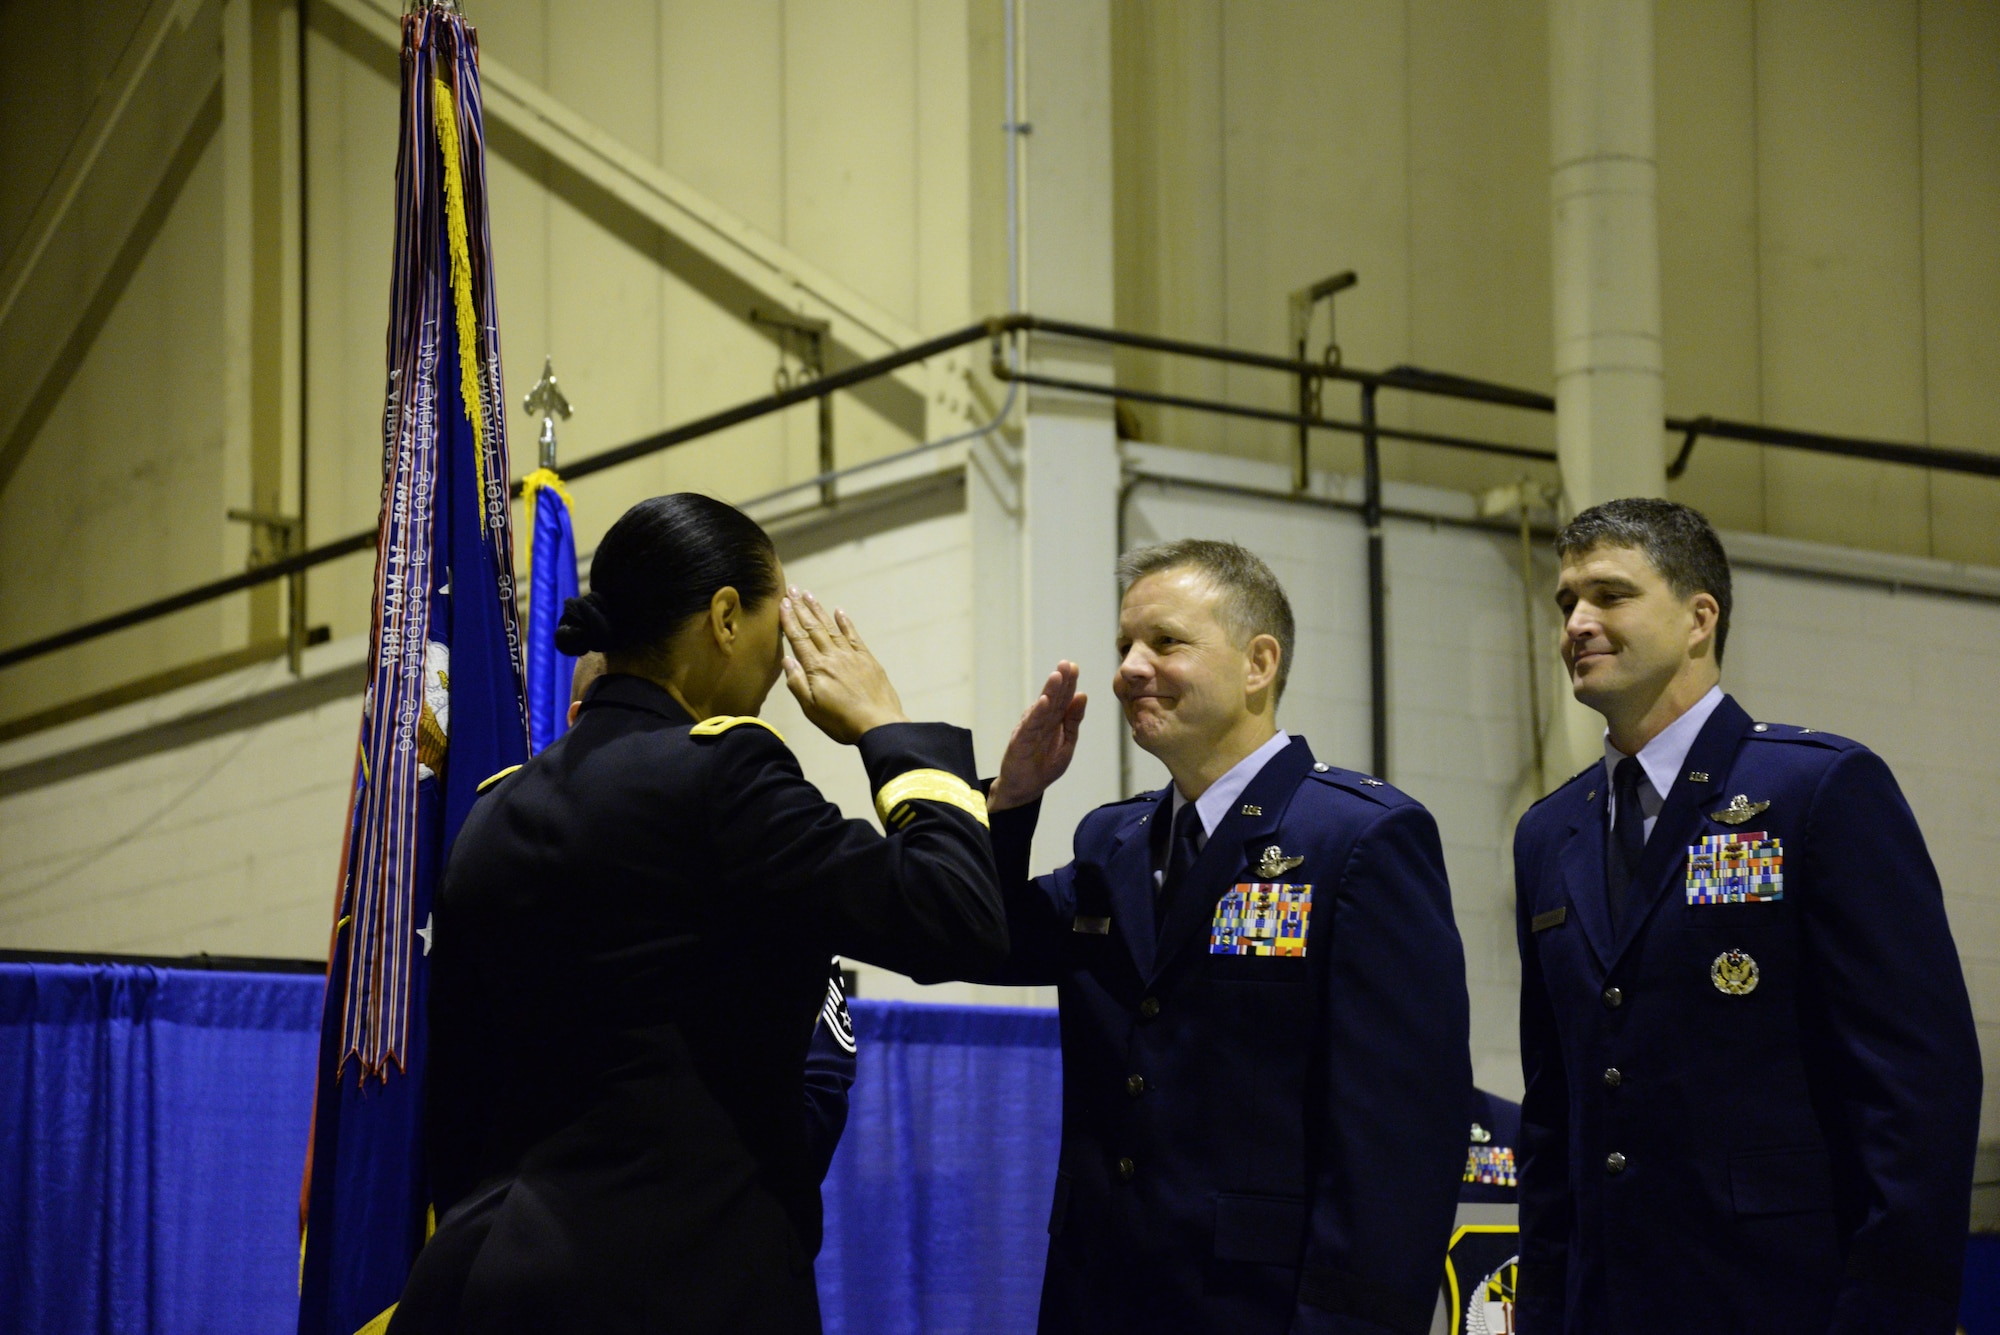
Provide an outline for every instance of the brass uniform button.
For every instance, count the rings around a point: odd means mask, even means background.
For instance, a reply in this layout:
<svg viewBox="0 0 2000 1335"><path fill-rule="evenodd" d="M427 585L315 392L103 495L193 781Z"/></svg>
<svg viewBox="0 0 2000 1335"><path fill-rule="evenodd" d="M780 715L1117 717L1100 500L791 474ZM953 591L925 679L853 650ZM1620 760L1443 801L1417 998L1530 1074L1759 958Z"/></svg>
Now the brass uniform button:
<svg viewBox="0 0 2000 1335"><path fill-rule="evenodd" d="M1148 996L1142 1000L1139 1006L1139 1014L1144 1019L1150 1020L1157 1016L1160 1010L1160 1003L1156 997Z"/></svg>
<svg viewBox="0 0 2000 1335"><path fill-rule="evenodd" d="M1132 1180L1135 1174L1136 1168L1134 1161L1128 1157L1122 1157L1117 1161L1116 1168L1119 1179L1128 1182Z"/></svg>
<svg viewBox="0 0 2000 1335"><path fill-rule="evenodd" d="M1622 1083L1622 1074L1618 1068L1612 1067L1606 1069L1603 1074L1603 1081L1606 1086L1612 1088L1618 1088Z"/></svg>
<svg viewBox="0 0 2000 1335"><path fill-rule="evenodd" d="M1133 1098L1139 1097L1146 1089L1146 1082L1142 1075L1134 1074L1129 1076L1125 1084L1127 1095Z"/></svg>
<svg viewBox="0 0 2000 1335"><path fill-rule="evenodd" d="M1621 989L1615 986L1604 988L1602 995L1603 1004L1609 1009L1618 1009L1623 1003L1623 994Z"/></svg>
<svg viewBox="0 0 2000 1335"><path fill-rule="evenodd" d="M1627 1163L1626 1157L1622 1153L1614 1151L1606 1157L1605 1166L1607 1173L1611 1175L1618 1175L1624 1171Z"/></svg>

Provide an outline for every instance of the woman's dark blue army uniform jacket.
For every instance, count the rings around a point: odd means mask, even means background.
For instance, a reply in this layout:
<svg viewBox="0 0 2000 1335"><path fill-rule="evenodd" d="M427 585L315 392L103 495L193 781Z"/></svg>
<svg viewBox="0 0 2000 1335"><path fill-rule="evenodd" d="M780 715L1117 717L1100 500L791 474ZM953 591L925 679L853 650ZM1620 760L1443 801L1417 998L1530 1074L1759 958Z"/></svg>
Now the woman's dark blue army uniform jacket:
<svg viewBox="0 0 2000 1335"><path fill-rule="evenodd" d="M657 684L617 674L595 683L572 730L486 793L459 834L435 905L427 1127L439 1229L417 1260L392 1332L817 1332L819 1320L812 1262L821 1238L821 1207L802 1106L806 1054L834 952L926 979L975 971L1001 958L1007 937L967 732L940 724L892 724L869 731L858 744L889 835L846 818L807 781L783 740L756 719L695 721Z"/></svg>

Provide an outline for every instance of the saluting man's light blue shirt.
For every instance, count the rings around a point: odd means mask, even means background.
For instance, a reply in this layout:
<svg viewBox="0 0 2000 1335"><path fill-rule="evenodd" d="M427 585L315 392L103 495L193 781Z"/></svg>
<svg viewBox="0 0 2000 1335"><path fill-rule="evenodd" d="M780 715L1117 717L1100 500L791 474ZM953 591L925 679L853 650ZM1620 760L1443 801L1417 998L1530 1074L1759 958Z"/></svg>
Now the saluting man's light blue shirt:
<svg viewBox="0 0 2000 1335"><path fill-rule="evenodd" d="M1701 730L1723 699L1721 688L1717 685L1643 747L1637 756L1643 775L1638 792L1644 823L1645 836L1649 839L1668 793L1685 762L1688 753ZM1610 798L1606 806L1613 829L1617 828L1615 766L1627 756L1612 744L1607 728L1604 743L1604 762Z"/></svg>
<svg viewBox="0 0 2000 1335"><path fill-rule="evenodd" d="M1209 833L1217 828L1237 799L1271 758L1284 749L1290 742L1289 734L1279 728L1274 736L1239 762L1207 788L1195 804L1201 829L1196 838L1197 849L1204 847ZM1176 818L1188 799L1175 783L1172 795L1170 818Z"/></svg>

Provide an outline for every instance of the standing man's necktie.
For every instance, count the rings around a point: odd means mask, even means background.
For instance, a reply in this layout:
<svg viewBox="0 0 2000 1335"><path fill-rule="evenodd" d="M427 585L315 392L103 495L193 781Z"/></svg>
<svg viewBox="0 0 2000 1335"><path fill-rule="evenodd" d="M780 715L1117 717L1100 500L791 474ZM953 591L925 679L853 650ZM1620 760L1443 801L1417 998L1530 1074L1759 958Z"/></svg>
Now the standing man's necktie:
<svg viewBox="0 0 2000 1335"><path fill-rule="evenodd" d="M1196 840L1203 830L1196 804L1190 801L1184 803L1174 819L1156 917L1163 924L1166 917L1166 909L1186 878L1198 854Z"/></svg>
<svg viewBox="0 0 2000 1335"><path fill-rule="evenodd" d="M1615 812L1606 856L1608 907L1614 934L1621 929L1632 907L1633 886L1646 840L1639 788L1644 773L1636 757L1624 757L1614 769Z"/></svg>

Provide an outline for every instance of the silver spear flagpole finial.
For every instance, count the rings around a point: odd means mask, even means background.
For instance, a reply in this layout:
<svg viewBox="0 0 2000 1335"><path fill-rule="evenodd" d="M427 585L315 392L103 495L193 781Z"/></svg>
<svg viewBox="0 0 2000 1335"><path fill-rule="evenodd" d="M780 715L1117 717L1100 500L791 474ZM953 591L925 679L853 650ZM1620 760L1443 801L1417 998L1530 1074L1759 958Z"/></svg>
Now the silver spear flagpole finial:
<svg viewBox="0 0 2000 1335"><path fill-rule="evenodd" d="M554 470L556 466L556 440L555 423L558 417L567 420L572 414L572 407L559 388L551 357L546 357L543 374L523 399L524 411L541 417L541 427L538 439L540 467Z"/></svg>

